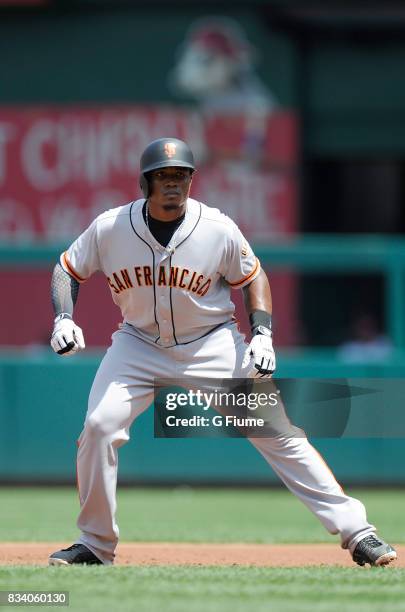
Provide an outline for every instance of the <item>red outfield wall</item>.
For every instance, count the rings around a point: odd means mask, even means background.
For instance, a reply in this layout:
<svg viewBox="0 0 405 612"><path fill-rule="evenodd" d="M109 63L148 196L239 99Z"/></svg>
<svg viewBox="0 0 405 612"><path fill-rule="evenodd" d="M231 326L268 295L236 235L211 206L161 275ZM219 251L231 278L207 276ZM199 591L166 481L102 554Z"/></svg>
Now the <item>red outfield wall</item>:
<svg viewBox="0 0 405 612"><path fill-rule="evenodd" d="M138 167L140 153L150 141L163 135L173 135L187 140L195 152L198 166L193 185L192 196L220 209L234 219L251 243L277 240L295 232L297 228L297 187L295 174L297 158L297 125L294 113L283 111L255 117L243 115L203 117L194 111L160 107L38 107L19 109L0 108L0 239L10 241L33 240L70 242L102 211L140 197ZM23 270L1 269L0 277L6 299L0 303L0 317L10 323L0 329L0 344L28 344L46 341L52 317L51 308L47 304L49 273L42 270ZM111 302L104 278L94 278L81 292L78 308L78 321L85 329L88 344L106 344L120 317L117 309ZM294 343L295 299L295 281L291 275L279 274L272 281L278 324L277 336L280 344Z"/></svg>

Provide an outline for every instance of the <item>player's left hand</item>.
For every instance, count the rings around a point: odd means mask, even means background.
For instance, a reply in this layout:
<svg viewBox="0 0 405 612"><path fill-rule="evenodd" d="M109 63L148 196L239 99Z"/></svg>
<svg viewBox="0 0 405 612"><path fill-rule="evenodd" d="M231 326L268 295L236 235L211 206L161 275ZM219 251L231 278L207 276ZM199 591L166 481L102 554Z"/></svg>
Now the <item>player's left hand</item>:
<svg viewBox="0 0 405 612"><path fill-rule="evenodd" d="M250 343L245 353L242 365L243 368L246 368L251 360L253 361L253 367L248 376L252 378L262 378L271 377L276 368L276 359L272 341L272 334L271 330L260 325L255 331L255 334Z"/></svg>

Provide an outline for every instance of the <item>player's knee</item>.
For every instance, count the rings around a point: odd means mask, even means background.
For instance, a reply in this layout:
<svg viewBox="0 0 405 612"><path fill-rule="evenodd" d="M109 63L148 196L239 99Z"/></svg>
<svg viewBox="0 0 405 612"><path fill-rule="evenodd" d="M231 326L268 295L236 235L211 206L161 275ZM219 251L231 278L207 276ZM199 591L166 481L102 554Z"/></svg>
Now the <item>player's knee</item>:
<svg viewBox="0 0 405 612"><path fill-rule="evenodd" d="M111 428L107 422L99 417L97 414L93 413L86 418L85 429L85 434L90 437L99 439L100 438L108 437L112 433Z"/></svg>

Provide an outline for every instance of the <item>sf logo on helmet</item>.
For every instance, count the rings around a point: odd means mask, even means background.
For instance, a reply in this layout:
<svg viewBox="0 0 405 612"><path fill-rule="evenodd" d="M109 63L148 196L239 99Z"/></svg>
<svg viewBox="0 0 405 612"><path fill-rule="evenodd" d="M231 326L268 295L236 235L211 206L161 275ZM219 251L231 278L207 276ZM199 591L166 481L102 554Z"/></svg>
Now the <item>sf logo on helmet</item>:
<svg viewBox="0 0 405 612"><path fill-rule="evenodd" d="M172 158L176 153L176 144L172 142L166 142L164 146L164 151L168 158Z"/></svg>

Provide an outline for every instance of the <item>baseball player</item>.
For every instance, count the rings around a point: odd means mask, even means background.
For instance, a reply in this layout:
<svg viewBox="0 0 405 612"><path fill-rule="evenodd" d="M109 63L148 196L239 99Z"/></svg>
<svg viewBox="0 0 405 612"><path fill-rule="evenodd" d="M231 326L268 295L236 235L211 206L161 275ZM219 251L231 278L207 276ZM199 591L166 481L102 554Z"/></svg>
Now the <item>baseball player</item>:
<svg viewBox="0 0 405 612"><path fill-rule="evenodd" d="M53 565L86 564L113 564L119 534L115 518L118 448L128 441L131 423L153 402L153 377L174 379L192 377L221 378L271 377L276 365L271 326L271 295L268 280L249 244L233 221L217 210L189 197L195 165L192 152L186 143L174 138L162 138L151 143L142 154L140 165L140 184L145 197L100 214L60 258L52 276L52 300L56 316L51 342L54 351L65 357L85 348L83 334L72 318L80 284L98 270L104 273L114 302L121 308L123 324L112 336L112 343L102 361L92 385L84 427L78 442L77 472L81 510L77 522L81 535L76 543L51 555L48 562ZM386 565L396 558L395 550L375 535L375 527L368 523L363 503L345 494L318 453L304 436L281 435L249 439L287 486L319 519L330 533L340 535L342 547L348 549L357 564ZM252 341L246 345L233 317L234 306L230 298L231 287L243 290L252 330Z"/></svg>

